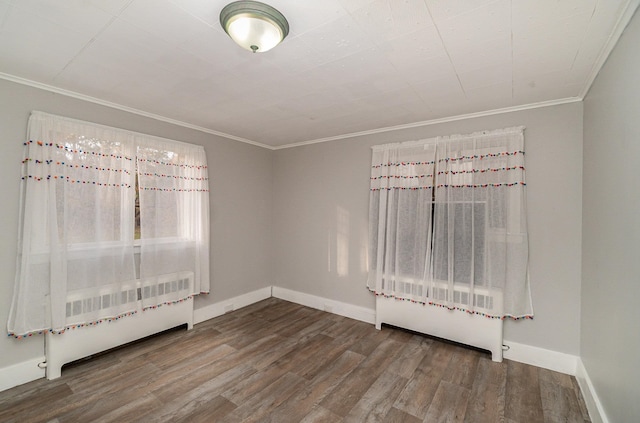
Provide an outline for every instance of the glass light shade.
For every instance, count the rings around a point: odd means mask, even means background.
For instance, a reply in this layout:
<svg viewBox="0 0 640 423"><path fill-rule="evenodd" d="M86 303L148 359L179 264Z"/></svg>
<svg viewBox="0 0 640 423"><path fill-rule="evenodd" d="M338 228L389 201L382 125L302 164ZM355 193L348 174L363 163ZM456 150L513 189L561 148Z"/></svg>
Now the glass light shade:
<svg viewBox="0 0 640 423"><path fill-rule="evenodd" d="M221 11L220 18L221 25L233 40L244 49L255 52L265 52L276 46L287 36L289 28L288 23L282 14L270 6L259 2L251 1L238 1L228 5Z"/></svg>
<svg viewBox="0 0 640 423"><path fill-rule="evenodd" d="M265 52L276 46L283 39L283 35L279 27L269 21L259 18L243 15L239 15L230 21L226 30L230 36L238 45L250 51L254 51Z"/></svg>

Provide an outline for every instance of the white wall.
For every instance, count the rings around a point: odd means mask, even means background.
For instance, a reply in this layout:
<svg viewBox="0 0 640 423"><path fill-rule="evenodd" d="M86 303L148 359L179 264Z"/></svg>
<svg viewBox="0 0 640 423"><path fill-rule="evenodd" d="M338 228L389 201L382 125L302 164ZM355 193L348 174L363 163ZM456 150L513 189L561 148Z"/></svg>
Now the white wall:
<svg viewBox="0 0 640 423"><path fill-rule="evenodd" d="M640 308L637 303L640 295L640 14L636 12L585 99L584 110L583 249L583 261L581 359L610 422L640 422Z"/></svg>
<svg viewBox="0 0 640 423"><path fill-rule="evenodd" d="M514 342L574 355L579 355L582 150L582 103L576 103L465 120L332 142L272 151L6 81L0 80L0 120L3 130L3 153L0 157L3 202L0 211L0 225L3 235L0 247L1 284L0 289L0 321L6 322L15 269L20 165L28 115L34 109L193 143L205 145L210 166L212 225L212 295L196 302L197 308L272 285L372 309L375 300L365 287L370 145L520 125L526 125L527 168L532 292L536 316L533 321L507 322L505 337ZM42 354L42 342L38 338L19 341L0 336L1 368Z"/></svg>
<svg viewBox="0 0 640 423"><path fill-rule="evenodd" d="M274 168L274 285L367 308L374 308L374 296L366 290L365 253L366 249L371 145L521 125L525 125L527 194L530 242L530 269L535 315L534 321L506 322L505 338L518 343L579 356L581 256L582 123L582 102L563 105L465 120L332 142L303 146L275 151Z"/></svg>
<svg viewBox="0 0 640 423"><path fill-rule="evenodd" d="M13 288L17 245L20 174L20 169L29 113L33 110L38 110L186 142L204 145L208 160L211 194L211 258L212 266L211 295L196 298L196 309L210 304L271 285L272 258L270 253L272 200L271 195L272 151L162 122L0 79L0 127L2 131L0 162L0 235L0 324L5 327ZM0 369L44 355L42 336L20 341L0 335Z"/></svg>
<svg viewBox="0 0 640 423"><path fill-rule="evenodd" d="M210 167L212 224L212 296L196 299L199 308L272 285L372 309L375 300L365 287L370 145L520 125L526 125L527 168L532 292L536 316L533 321L507 322L505 337L511 341L574 355L579 355L582 137L582 103L577 103L465 120L345 140L274 151L264 149L18 84L0 80L0 122L3 129L3 153L0 157L1 196L0 225L3 235L0 245L0 322L6 322L13 283L17 237L20 162L29 112L34 109L193 143L205 146ZM0 336L1 368L42 355L42 340L37 338L19 341Z"/></svg>

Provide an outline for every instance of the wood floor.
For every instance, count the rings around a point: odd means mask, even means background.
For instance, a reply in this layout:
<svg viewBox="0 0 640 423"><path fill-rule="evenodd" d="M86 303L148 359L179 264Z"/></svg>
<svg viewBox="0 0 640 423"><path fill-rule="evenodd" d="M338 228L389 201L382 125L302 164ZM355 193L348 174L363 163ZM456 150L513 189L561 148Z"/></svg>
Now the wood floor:
<svg viewBox="0 0 640 423"><path fill-rule="evenodd" d="M574 377L506 360L495 364L487 354L392 328L377 330L371 325L272 298L197 325L192 331L178 330L170 331L65 367L61 378L54 381L38 380L0 393L0 422L237 422L496 422L517 423L590 421Z"/></svg>

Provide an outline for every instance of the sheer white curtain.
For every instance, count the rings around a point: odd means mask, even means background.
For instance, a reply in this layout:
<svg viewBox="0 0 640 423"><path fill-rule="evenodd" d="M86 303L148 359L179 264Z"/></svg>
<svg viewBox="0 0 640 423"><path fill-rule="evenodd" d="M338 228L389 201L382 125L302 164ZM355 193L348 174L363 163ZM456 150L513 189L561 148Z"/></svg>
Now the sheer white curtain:
<svg viewBox="0 0 640 423"><path fill-rule="evenodd" d="M421 301L428 296L426 290L430 267L428 262L431 255L432 209L433 182L435 165L435 145L421 142L408 142L408 143L377 146L373 148L370 201L369 232L369 288L380 294Z"/></svg>
<svg viewBox="0 0 640 423"><path fill-rule="evenodd" d="M137 160L140 198L140 277L143 287L142 301L145 308L178 301L189 295L209 291L209 196L206 160L204 149L199 146L153 139L155 140L138 140ZM184 277L175 278L176 273ZM189 285L191 279L194 285Z"/></svg>
<svg viewBox="0 0 640 423"><path fill-rule="evenodd" d="M376 294L420 303L440 306L496 318L524 318L533 316L528 277L528 246L525 199L524 127L373 147L370 205L370 267L368 288Z"/></svg>
<svg viewBox="0 0 640 423"><path fill-rule="evenodd" d="M138 147L164 141L141 134L33 111L30 118L23 167L19 248L13 298L7 327L9 334L18 338L46 331L58 333L81 326L89 326L137 312L143 288L137 276L136 253L134 249L136 181L136 159ZM184 296L208 291L208 261L184 269L199 274L200 283L178 293ZM193 224L208 232L208 203L199 210L203 223ZM199 190L206 185L206 162L202 153L196 160L205 171ZM183 201L181 219L185 221L188 208ZM170 298L175 301L185 297L174 294ZM179 235L192 234L181 228ZM162 296L156 305L168 300ZM201 240L208 243L208 235Z"/></svg>

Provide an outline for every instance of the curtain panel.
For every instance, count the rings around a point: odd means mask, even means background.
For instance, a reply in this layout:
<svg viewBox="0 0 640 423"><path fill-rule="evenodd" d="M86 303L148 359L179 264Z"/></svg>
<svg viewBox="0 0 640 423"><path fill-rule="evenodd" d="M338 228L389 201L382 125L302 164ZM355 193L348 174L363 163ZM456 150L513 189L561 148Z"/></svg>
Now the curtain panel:
<svg viewBox="0 0 640 423"><path fill-rule="evenodd" d="M137 141L137 163L139 187L140 221L140 266L139 270L141 283L149 290L149 295L142 295L143 307L148 308L193 294L209 293L209 196L206 160L204 149L198 146L156 139L142 139ZM193 273L194 285L178 284L167 285L165 276L187 271Z"/></svg>
<svg viewBox="0 0 640 423"><path fill-rule="evenodd" d="M10 335L19 338L46 331L61 333L71 328L90 326L136 313L142 300L143 309L179 301L209 290L209 228L207 167L203 148L128 131L33 111L29 121L21 188L19 243L14 291L7 328ZM140 191L140 240L136 242L136 195Z"/></svg>
<svg viewBox="0 0 640 423"><path fill-rule="evenodd" d="M368 288L377 295L464 311L493 318L533 318L528 275L528 244L525 199L524 127L492 131L377 146L373 146L370 193L369 238L369 269Z"/></svg>

